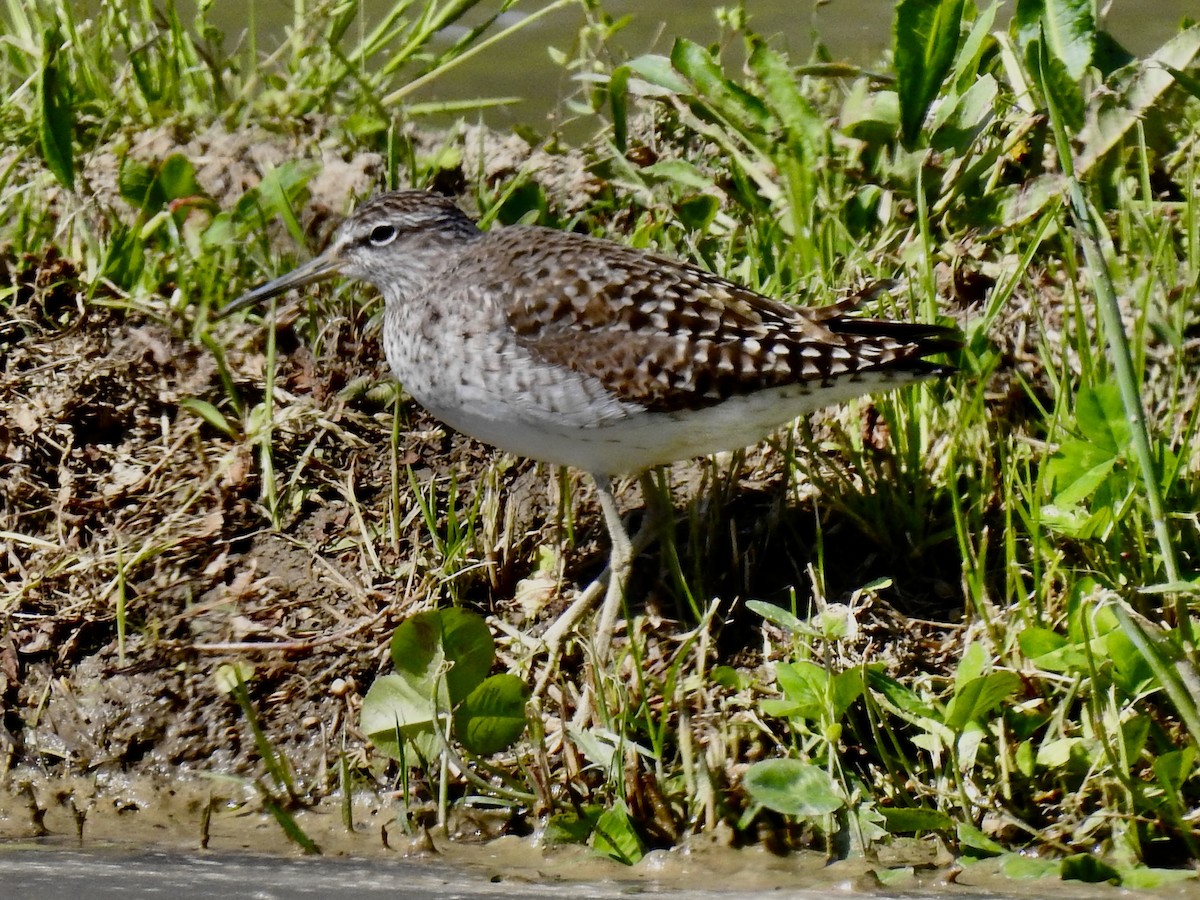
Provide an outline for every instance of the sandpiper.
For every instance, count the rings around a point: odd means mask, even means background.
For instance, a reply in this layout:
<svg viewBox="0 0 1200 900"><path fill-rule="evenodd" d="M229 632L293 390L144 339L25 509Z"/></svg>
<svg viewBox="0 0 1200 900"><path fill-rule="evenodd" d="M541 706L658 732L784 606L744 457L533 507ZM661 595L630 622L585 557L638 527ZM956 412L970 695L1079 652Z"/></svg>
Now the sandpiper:
<svg viewBox="0 0 1200 900"><path fill-rule="evenodd" d="M850 314L866 292L831 306L808 308L778 302L695 266L589 236L522 224L484 232L448 198L415 189L384 193L359 206L338 228L326 250L304 265L235 299L219 315L338 274L372 283L385 297L384 344L391 371L415 399L450 427L519 456L582 469L593 477L611 541L610 567L543 636L551 660L537 686L540 696L568 634L604 591L605 597L593 641L595 661L607 656L634 554L613 496L610 479L670 462L748 446L809 411L865 393L946 374L953 369L925 358L959 346L956 332L942 326L863 318Z"/></svg>

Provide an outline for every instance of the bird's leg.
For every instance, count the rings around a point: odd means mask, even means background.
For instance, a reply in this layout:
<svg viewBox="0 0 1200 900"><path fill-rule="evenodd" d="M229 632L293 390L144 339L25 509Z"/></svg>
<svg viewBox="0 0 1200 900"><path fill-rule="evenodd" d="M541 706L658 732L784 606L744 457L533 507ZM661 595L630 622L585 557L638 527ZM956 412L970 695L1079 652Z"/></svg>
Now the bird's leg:
<svg viewBox="0 0 1200 900"><path fill-rule="evenodd" d="M609 478L593 475L612 548L608 566L576 599L543 635L547 656L547 663L536 684L533 699L539 701L557 671L563 644L583 616L592 610L603 592L605 597L593 645L593 657L596 663L606 657L610 648L615 622L628 581L633 559L652 542L657 532L656 504L650 500L658 494L646 488L654 485L645 475L642 484L650 513L631 541L618 513Z"/></svg>
<svg viewBox="0 0 1200 900"><path fill-rule="evenodd" d="M610 650L616 621L630 577L633 555L632 545L617 508L610 481L607 477L595 477L598 499L605 518L611 544L609 564L609 578L599 620L593 638L594 663L598 666L606 659Z"/></svg>

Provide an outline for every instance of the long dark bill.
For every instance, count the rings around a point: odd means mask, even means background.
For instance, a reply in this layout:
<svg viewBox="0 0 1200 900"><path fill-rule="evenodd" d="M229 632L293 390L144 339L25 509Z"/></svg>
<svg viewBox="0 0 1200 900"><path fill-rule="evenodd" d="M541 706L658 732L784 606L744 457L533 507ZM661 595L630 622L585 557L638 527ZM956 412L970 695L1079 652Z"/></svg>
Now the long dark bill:
<svg viewBox="0 0 1200 900"><path fill-rule="evenodd" d="M340 261L330 252L326 251L308 262L275 279L249 291L217 310L213 317L217 319L224 317L238 310L296 288L300 288L336 275L339 271Z"/></svg>

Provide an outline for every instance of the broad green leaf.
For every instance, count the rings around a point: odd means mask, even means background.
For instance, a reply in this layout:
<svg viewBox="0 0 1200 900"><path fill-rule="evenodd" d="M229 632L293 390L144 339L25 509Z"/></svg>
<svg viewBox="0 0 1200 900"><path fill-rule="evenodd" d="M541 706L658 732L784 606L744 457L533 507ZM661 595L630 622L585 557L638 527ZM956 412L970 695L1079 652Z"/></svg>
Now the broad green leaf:
<svg viewBox="0 0 1200 900"><path fill-rule="evenodd" d="M436 711L430 697L419 692L408 679L393 673L376 678L364 698L360 718L360 727L375 747L392 759L401 759L399 740L412 738L421 732L433 732Z"/></svg>
<svg viewBox="0 0 1200 900"><path fill-rule="evenodd" d="M681 224L694 234L704 234L712 223L719 211L720 205L719 200L711 194L694 194L680 200L676 205L676 213Z"/></svg>
<svg viewBox="0 0 1200 900"><path fill-rule="evenodd" d="M839 721L849 708L862 694L865 689L862 669L856 667L835 675L832 680L832 696L834 704L834 718Z"/></svg>
<svg viewBox="0 0 1200 900"><path fill-rule="evenodd" d="M683 38L678 38L672 48L671 61L676 70L692 83L697 98L724 118L746 138L757 141L762 141L773 126L770 114L759 99L725 76L719 64L705 47Z"/></svg>
<svg viewBox="0 0 1200 900"><path fill-rule="evenodd" d="M885 808L879 808L885 820L887 831L892 834L906 834L931 831L943 831L952 828L954 823L952 818L938 810L909 808Z"/></svg>
<svg viewBox="0 0 1200 900"><path fill-rule="evenodd" d="M1036 756L1037 765L1052 769L1057 769L1065 767L1077 752L1082 753L1086 752L1083 739L1075 737L1065 737L1048 742L1038 749Z"/></svg>
<svg viewBox="0 0 1200 900"><path fill-rule="evenodd" d="M641 171L643 175L671 182L686 188L697 190L707 190L716 187L711 177L703 172L693 164L685 160L669 159L659 161L645 167Z"/></svg>
<svg viewBox="0 0 1200 900"><path fill-rule="evenodd" d="M1069 508L1091 497L1100 486L1105 482L1112 472L1117 460L1108 450L1090 443L1072 440L1064 442L1047 462L1046 471L1054 490L1054 505L1063 508Z"/></svg>
<svg viewBox="0 0 1200 900"><path fill-rule="evenodd" d="M1012 672L994 672L957 687L949 708L946 713L945 724L954 731L961 731L968 723L979 720L1020 689L1021 683L1019 676Z"/></svg>
<svg viewBox="0 0 1200 900"><path fill-rule="evenodd" d="M1035 626L1024 628L1018 637L1018 642L1022 652L1039 669L1052 672L1087 671L1087 657L1083 646L1072 643L1057 633Z"/></svg>
<svg viewBox="0 0 1200 900"><path fill-rule="evenodd" d="M826 689L829 677L827 672L822 667L807 661L800 661L793 664L781 663L776 668L776 677L780 690L784 693L786 700L780 706L768 707L764 700L764 711L773 710L771 714L803 718L814 722L821 718L826 706ZM788 711L782 710L785 705Z"/></svg>
<svg viewBox="0 0 1200 900"><path fill-rule="evenodd" d="M895 888L900 885L909 883L914 880L916 870L914 866L901 866L899 867L879 867L872 870L880 885L886 888Z"/></svg>
<svg viewBox="0 0 1200 900"><path fill-rule="evenodd" d="M989 661L982 643L973 641L965 650L955 670L955 690L958 691L966 684L977 679L986 673Z"/></svg>
<svg viewBox="0 0 1200 900"><path fill-rule="evenodd" d="M964 0L900 0L896 7L893 29L893 50L897 75L897 91L899 99L901 131L905 144L910 147L916 144L927 114L954 62L959 41Z"/></svg>
<svg viewBox="0 0 1200 900"><path fill-rule="evenodd" d="M390 646L391 657L398 674L414 686L416 690L432 701L445 665L440 610L431 610L418 613L405 620L394 631ZM441 702L443 706L449 707L449 696L444 696Z"/></svg>
<svg viewBox="0 0 1200 900"><path fill-rule="evenodd" d="M443 638L446 656L451 665L447 675L451 704L457 704L466 698L487 677L495 658L494 640L483 618L477 614L460 608L448 608L440 611L442 620Z"/></svg>
<svg viewBox="0 0 1200 900"><path fill-rule="evenodd" d="M1106 382L1090 388L1081 388L1077 396L1075 407L1075 418L1080 431L1087 440L1114 455L1122 454L1129 445L1131 433L1117 384Z"/></svg>
<svg viewBox="0 0 1200 900"><path fill-rule="evenodd" d="M830 813L846 805L838 787L824 768L792 759L776 759L757 762L750 766L743 779L743 786L754 802L780 813L805 818L810 818Z"/></svg>
<svg viewBox="0 0 1200 900"><path fill-rule="evenodd" d="M1124 632L1116 630L1104 636L1101 640L1107 656L1113 663L1114 679L1127 694L1134 696L1153 686L1153 670L1136 646Z"/></svg>
<svg viewBox="0 0 1200 900"><path fill-rule="evenodd" d="M432 699L435 690L439 692L439 706L447 709L458 704L486 677L494 659L494 641L483 619L474 613L456 608L419 612L397 627L391 643L391 654L398 673L407 677L419 691Z"/></svg>
<svg viewBox="0 0 1200 900"><path fill-rule="evenodd" d="M1066 639L1061 635L1051 630L1035 626L1029 626L1022 630L1018 636L1018 643L1023 654L1030 659L1035 659L1046 654L1059 650L1067 644Z"/></svg>
<svg viewBox="0 0 1200 900"><path fill-rule="evenodd" d="M1096 25L1094 17L1094 0L1018 0L1014 20L1018 41L1023 46L1043 35L1048 52L1061 63L1070 79L1075 82L1081 78L1091 63L1096 43Z"/></svg>
<svg viewBox="0 0 1200 900"><path fill-rule="evenodd" d="M623 802L600 814L591 837L591 845L594 850L619 862L629 865L636 864L644 856L645 846Z"/></svg>
<svg viewBox="0 0 1200 900"><path fill-rule="evenodd" d="M1042 524L1049 529L1070 537L1082 540L1090 540L1105 531L1112 522L1113 515L1111 507L1102 507L1093 513L1079 506L1060 506L1048 503L1042 506L1041 513Z"/></svg>
<svg viewBox="0 0 1200 900"><path fill-rule="evenodd" d="M1197 752L1195 746L1189 746L1182 750L1175 750L1166 752L1154 759L1153 766L1153 771L1160 785L1166 790L1172 793L1178 793L1182 788L1183 783L1192 776L1195 768Z"/></svg>
<svg viewBox="0 0 1200 900"><path fill-rule="evenodd" d="M1089 116L1087 124L1078 137L1082 148L1077 163L1077 171L1082 175L1119 143L1133 129L1143 122L1152 121L1149 112L1166 97L1175 85L1179 84L1196 92L1195 82L1181 81L1172 73L1188 70L1200 52L1200 25L1194 25L1181 31L1138 66L1136 72L1123 86L1119 103L1102 104L1097 116Z"/></svg>
<svg viewBox="0 0 1200 900"><path fill-rule="evenodd" d="M865 81L861 81L850 90L843 102L838 120L844 133L856 139L875 144L886 144L893 140L900 123L900 107L896 91L867 90Z"/></svg>
<svg viewBox="0 0 1200 900"><path fill-rule="evenodd" d="M39 145L47 167L61 185L69 190L74 190L74 156L73 145L74 113L70 98L69 86L58 64L58 53L63 38L57 29L50 28L43 35L42 53L43 58L38 80L39 122Z"/></svg>
<svg viewBox="0 0 1200 900"><path fill-rule="evenodd" d="M191 161L181 154L173 153L164 160L159 171L158 180L167 202L200 195L204 193L197 179L195 169Z"/></svg>
<svg viewBox="0 0 1200 900"><path fill-rule="evenodd" d="M689 87L686 81L682 79L673 67L669 58L656 54L648 54L631 59L626 65L631 73L649 84L661 88L668 93L681 94L689 93Z"/></svg>
<svg viewBox="0 0 1200 900"><path fill-rule="evenodd" d="M525 707L528 692L524 681L514 675L505 673L491 676L478 685L456 709L454 719L455 735L467 750L478 755L487 755L499 752L513 745L522 734L526 726Z"/></svg>
<svg viewBox="0 0 1200 900"><path fill-rule="evenodd" d="M720 665L715 667L708 672L708 679L714 684L734 691L743 690L750 686L750 681L742 671L730 665Z"/></svg>

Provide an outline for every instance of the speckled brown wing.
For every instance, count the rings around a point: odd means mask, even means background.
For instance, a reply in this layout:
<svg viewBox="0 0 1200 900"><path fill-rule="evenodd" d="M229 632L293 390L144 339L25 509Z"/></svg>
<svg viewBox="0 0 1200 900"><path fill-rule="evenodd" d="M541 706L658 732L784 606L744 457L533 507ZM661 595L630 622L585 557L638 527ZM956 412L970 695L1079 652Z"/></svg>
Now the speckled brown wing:
<svg viewBox="0 0 1200 900"><path fill-rule="evenodd" d="M596 378L610 391L655 412L709 407L730 397L795 382L826 382L868 371L893 369L913 377L945 370L921 360L956 344L952 331L936 326L874 321L847 315L859 298L816 309L789 306L760 295L690 265L588 237L538 228L516 227L495 231L486 236L492 276L508 298L506 320L522 345L538 358Z"/></svg>

